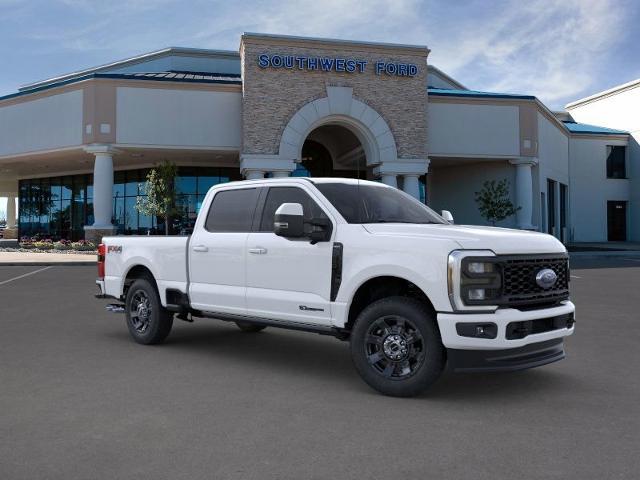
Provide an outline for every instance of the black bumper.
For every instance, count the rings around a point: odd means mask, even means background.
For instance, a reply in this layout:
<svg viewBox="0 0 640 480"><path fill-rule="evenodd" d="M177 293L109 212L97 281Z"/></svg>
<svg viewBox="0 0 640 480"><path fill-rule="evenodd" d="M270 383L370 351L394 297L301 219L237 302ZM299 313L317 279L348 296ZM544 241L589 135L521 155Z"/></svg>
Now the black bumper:
<svg viewBox="0 0 640 480"><path fill-rule="evenodd" d="M561 360L565 357L562 338L559 338L518 348L495 350L469 350L447 349L448 369L455 372L483 372L516 371L540 366Z"/></svg>

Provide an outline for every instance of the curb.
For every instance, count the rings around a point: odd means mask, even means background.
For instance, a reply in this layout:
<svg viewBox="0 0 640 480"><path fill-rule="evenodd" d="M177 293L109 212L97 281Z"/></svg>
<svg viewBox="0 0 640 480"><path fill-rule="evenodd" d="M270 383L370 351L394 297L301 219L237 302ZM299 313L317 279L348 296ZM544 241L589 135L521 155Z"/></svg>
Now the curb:
<svg viewBox="0 0 640 480"><path fill-rule="evenodd" d="M5 266L62 266L66 267L71 266L94 266L98 263L95 261L91 262L87 261L69 262L49 262L36 261L32 262L0 262L0 267Z"/></svg>

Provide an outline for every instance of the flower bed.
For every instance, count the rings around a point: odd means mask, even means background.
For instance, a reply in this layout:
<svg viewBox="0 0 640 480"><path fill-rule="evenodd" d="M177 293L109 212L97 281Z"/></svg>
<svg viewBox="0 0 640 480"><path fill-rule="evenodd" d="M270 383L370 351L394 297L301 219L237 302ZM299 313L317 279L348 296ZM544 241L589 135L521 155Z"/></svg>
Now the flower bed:
<svg viewBox="0 0 640 480"><path fill-rule="evenodd" d="M21 237L18 248L0 248L1 252L32 252L41 253L45 252L56 253L83 254L97 254L97 246L93 243L88 241L82 240L75 242L67 240L59 240L55 241L49 238L27 237Z"/></svg>

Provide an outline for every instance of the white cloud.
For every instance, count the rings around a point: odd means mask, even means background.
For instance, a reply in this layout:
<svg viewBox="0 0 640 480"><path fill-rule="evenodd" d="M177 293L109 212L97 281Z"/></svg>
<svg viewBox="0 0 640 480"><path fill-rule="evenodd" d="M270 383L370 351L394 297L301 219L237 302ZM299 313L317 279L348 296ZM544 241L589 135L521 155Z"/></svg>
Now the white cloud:
<svg viewBox="0 0 640 480"><path fill-rule="evenodd" d="M35 8L31 14L36 22L23 36L39 44L40 53L64 50L95 54L98 63L171 45L233 49L238 49L240 33L246 31L420 44L427 44L433 50L429 61L470 87L479 89L534 94L554 107L594 90L599 78L610 73L604 67L613 48L626 37L625 26L635 5L629 0L482 0L453 1L449 0L266 0L253 2L209 0L112 0L108 2L89 0L59 0L47 3L47 9L53 4L69 18L42 19ZM74 65L70 70L89 65Z"/></svg>
<svg viewBox="0 0 640 480"><path fill-rule="evenodd" d="M593 89L601 65L606 62L608 53L625 37L621 33L626 22L626 10L613 0L531 0L512 4L492 20L485 22L465 22L464 31L441 50L434 44L434 58L444 69L463 76L462 82L476 88L498 91L528 93L537 95L544 101L557 107L560 101L575 98Z"/></svg>

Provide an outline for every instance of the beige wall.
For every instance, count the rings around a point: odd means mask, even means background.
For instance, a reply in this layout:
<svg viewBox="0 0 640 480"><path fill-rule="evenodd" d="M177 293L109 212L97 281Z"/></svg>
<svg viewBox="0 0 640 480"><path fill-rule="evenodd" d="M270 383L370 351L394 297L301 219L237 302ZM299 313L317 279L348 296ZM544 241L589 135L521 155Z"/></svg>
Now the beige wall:
<svg viewBox="0 0 640 480"><path fill-rule="evenodd" d="M0 106L0 156L3 156L50 149L57 149L82 144L83 100L83 91L79 89L57 94L31 99L20 99L20 102L5 104Z"/></svg>
<svg viewBox="0 0 640 480"><path fill-rule="evenodd" d="M294 113L311 101L327 96L327 86L344 86L353 88L353 98L363 102L380 114L390 127L396 143L399 158L426 158L427 102L426 82L428 50L370 46L353 43L324 44L312 41L301 41L282 43L269 38L243 38L241 53L243 69L243 154L277 154L283 130ZM324 56L362 59L369 62L365 73L349 73L263 68L258 67L258 55L263 53L304 56ZM418 65L418 74L414 77L395 77L375 74L374 61L379 61L411 63Z"/></svg>
<svg viewBox="0 0 640 480"><path fill-rule="evenodd" d="M239 90L219 91L178 89L117 87L117 117L116 122L118 126L116 138L118 144L200 147L209 147L222 150L239 150L241 138L241 94Z"/></svg>
<svg viewBox="0 0 640 480"><path fill-rule="evenodd" d="M483 155L490 156L495 155L516 157L520 156L519 137L519 107L515 105L497 105L462 103L455 102L447 103L430 101L428 113L428 119L429 127L428 134L429 156L443 155L452 156Z"/></svg>

